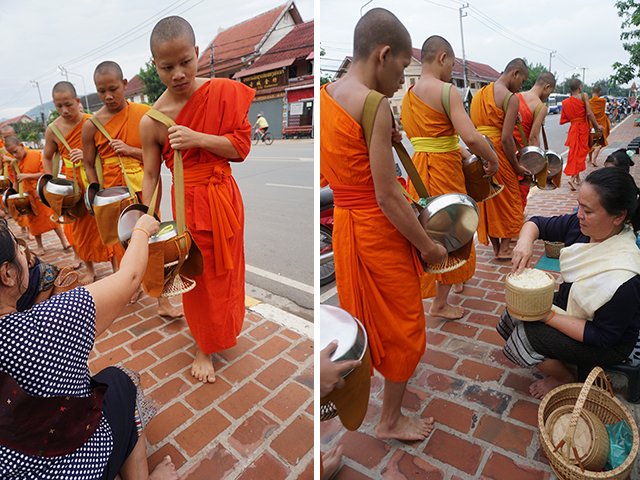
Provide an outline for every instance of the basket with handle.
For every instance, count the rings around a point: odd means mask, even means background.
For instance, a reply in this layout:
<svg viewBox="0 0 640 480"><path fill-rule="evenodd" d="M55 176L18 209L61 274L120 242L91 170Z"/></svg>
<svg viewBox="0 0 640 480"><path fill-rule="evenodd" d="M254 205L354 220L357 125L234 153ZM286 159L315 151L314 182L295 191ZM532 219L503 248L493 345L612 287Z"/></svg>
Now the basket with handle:
<svg viewBox="0 0 640 480"><path fill-rule="evenodd" d="M560 255L560 250L566 245L562 242L556 242L544 241L544 247L545 253L548 258L552 258L557 259Z"/></svg>
<svg viewBox="0 0 640 480"><path fill-rule="evenodd" d="M573 383L559 386L552 390L543 399L538 410L538 427L541 446L555 474L562 480L625 480L629 478L636 459L640 440L637 426L631 413L614 394L609 381L600 367L595 367L583 383ZM584 412L589 412L586 417L593 416L605 425L625 421L631 430L633 439L631 451L623 463L613 470L605 471L592 471L587 469L581 456L577 452L574 441L576 428L580 417L584 418ZM557 410L568 406L572 408L572 412L569 427L561 441L554 444L547 421L555 415ZM596 432L593 447L597 456L602 448L601 441L609 442L608 435L603 441L602 434Z"/></svg>

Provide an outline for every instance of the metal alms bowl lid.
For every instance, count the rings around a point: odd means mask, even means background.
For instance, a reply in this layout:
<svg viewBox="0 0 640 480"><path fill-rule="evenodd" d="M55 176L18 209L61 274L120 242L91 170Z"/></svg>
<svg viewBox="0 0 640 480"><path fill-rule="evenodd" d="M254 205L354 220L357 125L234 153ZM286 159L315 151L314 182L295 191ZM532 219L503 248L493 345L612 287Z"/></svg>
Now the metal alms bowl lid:
<svg viewBox="0 0 640 480"><path fill-rule="evenodd" d="M52 178L45 184L45 188L47 192L54 194L66 196L68 195L72 195L74 192L73 182L65 179L59 178Z"/></svg>
<svg viewBox="0 0 640 480"><path fill-rule="evenodd" d="M141 204L134 203L126 207L122 212L118 220L117 228L119 240L126 243L130 240L134 228L140 217L147 213L148 207Z"/></svg>
<svg viewBox="0 0 640 480"><path fill-rule="evenodd" d="M159 231L154 235L149 238L149 243L163 242L177 236L177 226L175 221L167 221L165 222L161 222L159 226Z"/></svg>
<svg viewBox="0 0 640 480"><path fill-rule="evenodd" d="M93 206L103 206L109 204L118 202L125 199L129 198L130 194L128 189L125 187L111 187L98 191L96 194L93 202Z"/></svg>
<svg viewBox="0 0 640 480"><path fill-rule="evenodd" d="M453 193L430 198L425 209L419 214L419 220L425 230L431 238L443 244L448 252L455 251L468 243L473 237L477 230L479 222L479 216L477 204L472 198L465 194Z"/></svg>
<svg viewBox="0 0 640 480"><path fill-rule="evenodd" d="M23 195L20 195L20 193L15 193L7 196L7 200L9 200L16 199L21 197L26 198L29 196L29 192L24 192ZM7 191L9 191L8 189Z"/></svg>
<svg viewBox="0 0 640 480"><path fill-rule="evenodd" d="M366 332L362 324L345 310L338 307L324 304L320 306L320 351L332 342L337 339L338 345L331 357L331 361L337 361L355 359L361 360L366 350L367 340Z"/></svg>

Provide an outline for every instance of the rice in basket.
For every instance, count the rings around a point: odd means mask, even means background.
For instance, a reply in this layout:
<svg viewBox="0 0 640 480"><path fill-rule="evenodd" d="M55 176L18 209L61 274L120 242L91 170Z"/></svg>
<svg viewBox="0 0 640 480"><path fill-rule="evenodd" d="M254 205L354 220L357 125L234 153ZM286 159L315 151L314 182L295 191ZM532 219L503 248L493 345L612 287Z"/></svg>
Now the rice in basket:
<svg viewBox="0 0 640 480"><path fill-rule="evenodd" d="M519 274L514 274L510 275L509 280L514 286L525 289L536 289L545 287L554 283L552 278L542 271L537 269L526 268Z"/></svg>
<svg viewBox="0 0 640 480"><path fill-rule="evenodd" d="M545 317L551 309L553 299L555 283L553 278L547 273L541 270L526 268L519 274L511 274L507 276L505 284L505 295L506 305L511 315L515 318L532 321L539 320Z"/></svg>

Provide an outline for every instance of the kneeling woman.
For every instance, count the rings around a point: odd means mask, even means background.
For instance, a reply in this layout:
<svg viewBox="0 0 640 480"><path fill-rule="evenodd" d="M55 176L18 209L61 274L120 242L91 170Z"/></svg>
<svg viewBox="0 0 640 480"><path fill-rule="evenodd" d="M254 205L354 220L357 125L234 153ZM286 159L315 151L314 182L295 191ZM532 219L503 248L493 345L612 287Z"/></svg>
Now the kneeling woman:
<svg viewBox="0 0 640 480"><path fill-rule="evenodd" d="M635 243L635 233L640 227L639 191L632 177L620 169L608 168L592 171L578 191L578 213L553 217L532 217L523 227L513 254L513 272L519 272L527 266L532 256L533 244L536 239L565 243L560 255L560 269L563 281L555 295L553 311L541 322L523 322L512 318L506 310L496 328L506 341L504 353L513 362L524 367L536 366L546 377L530 385L530 393L538 399L557 386L575 381L575 376L566 365L573 365L584 371L594 367L621 363L630 355L638 338L640 326L640 252Z"/></svg>

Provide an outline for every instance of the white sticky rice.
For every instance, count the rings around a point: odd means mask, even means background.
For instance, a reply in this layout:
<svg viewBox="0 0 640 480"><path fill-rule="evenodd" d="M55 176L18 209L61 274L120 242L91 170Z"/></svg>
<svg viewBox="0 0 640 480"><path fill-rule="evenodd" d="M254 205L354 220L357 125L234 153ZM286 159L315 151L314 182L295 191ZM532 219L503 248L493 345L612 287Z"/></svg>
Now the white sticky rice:
<svg viewBox="0 0 640 480"><path fill-rule="evenodd" d="M513 286L524 289L537 289L547 287L553 283L553 279L543 271L536 269L526 268L519 274L513 274L509 276L509 281Z"/></svg>

